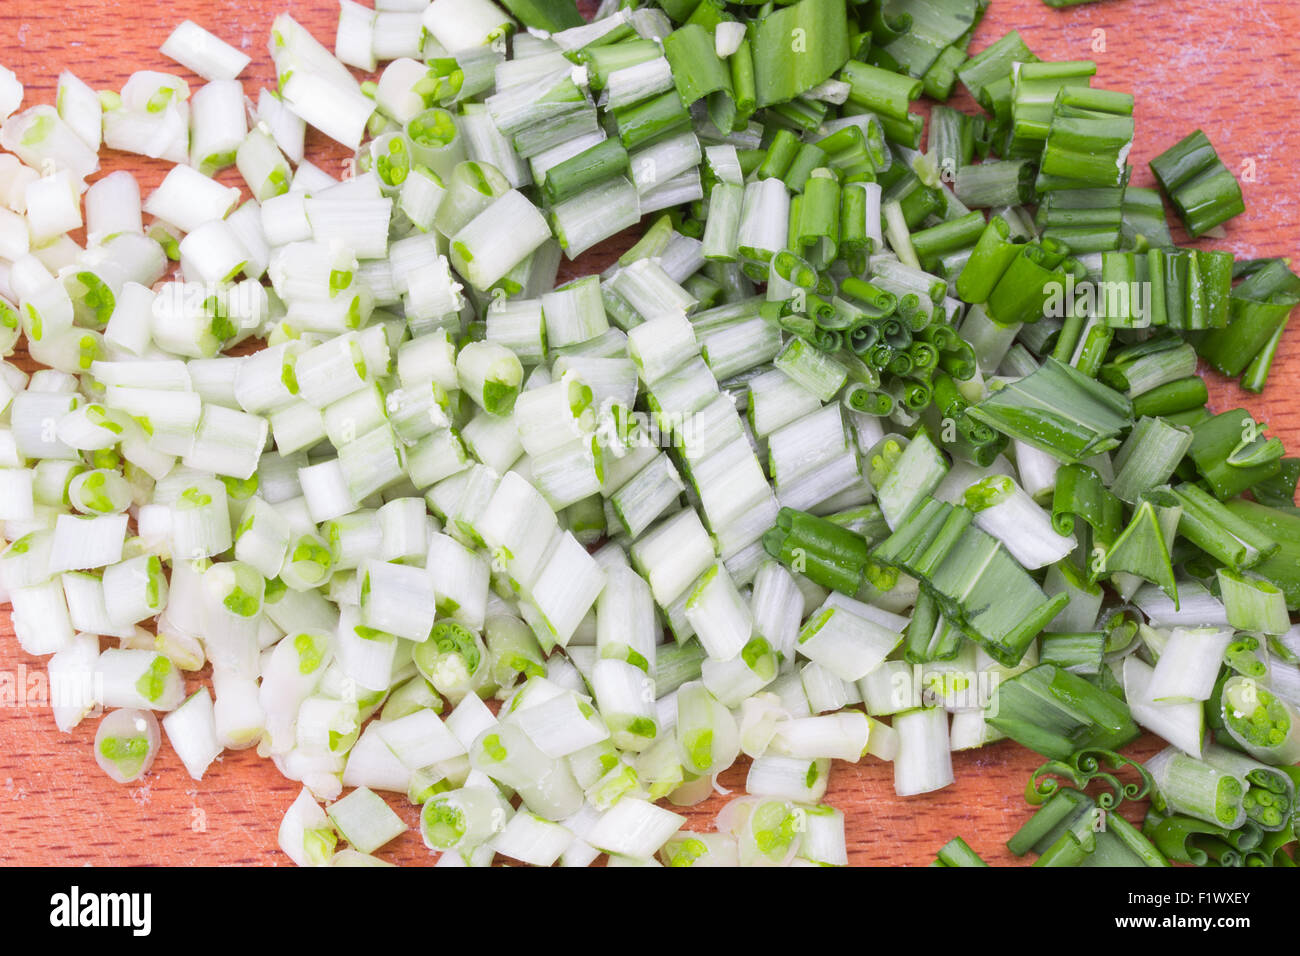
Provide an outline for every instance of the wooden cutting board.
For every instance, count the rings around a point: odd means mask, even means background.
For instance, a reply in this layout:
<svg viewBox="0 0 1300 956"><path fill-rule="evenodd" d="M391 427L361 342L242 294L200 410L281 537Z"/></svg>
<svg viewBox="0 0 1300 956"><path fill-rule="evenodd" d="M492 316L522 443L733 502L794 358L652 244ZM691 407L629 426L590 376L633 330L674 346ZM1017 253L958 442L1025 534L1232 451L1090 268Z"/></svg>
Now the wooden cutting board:
<svg viewBox="0 0 1300 956"><path fill-rule="evenodd" d="M1241 257L1294 256L1300 243L1300 137L1292 79L1300 69L1300 9L1290 0L1113 0L1056 12L1036 0L995 0L971 48L976 52L1013 27L1040 57L1051 60L1090 59L1099 63L1095 85L1136 95L1135 185L1154 185L1145 163L1197 127L1205 129L1229 167L1242 178L1248 212L1230 224L1228 238L1215 244ZM0 611L0 688L18 688L0 703L0 864L223 865L287 863L275 844L279 819L300 788L251 752L227 753L199 783L189 778L168 745L142 782L125 786L112 783L95 765L91 747L96 721L87 720L71 734L60 734L39 695L44 661L23 654L13 637L7 607ZM157 52L176 21L190 17L254 58L242 77L249 96L275 81L266 46L272 17L287 10L331 48L338 14L335 0L61 0L6 0L0 7L0 60L26 84L26 105L53 102L58 71L68 68L96 89L119 89L130 73L141 68L181 73L197 88L198 80ZM893 795L891 767L869 757L860 765L836 763L826 800L846 813L850 862L855 865L922 865L952 836L960 834L991 863L1014 863L1003 844L1030 814L1023 786L1041 758L1012 743L1004 743L954 758L957 783L942 792L904 800ZM1243 405L1270 424L1292 452L1300 447L1300 333L1298 328L1284 340L1267 394L1256 398L1212 376L1212 406L1220 410ZM166 164L105 152L103 170L131 169L147 194L166 173ZM563 267L565 277L597 272L631 243L625 235ZM387 860L416 864L432 861L414 829L380 852ZM345 151L309 130L308 156L337 175ZM690 829L708 829L726 797L719 795L686 812ZM746 762L721 775L721 786L742 790ZM419 810L394 795L392 805L414 828ZM1141 759L1160 745L1148 737L1129 750ZM962 93L953 103L971 111L971 101ZM231 169L222 180L240 185Z"/></svg>

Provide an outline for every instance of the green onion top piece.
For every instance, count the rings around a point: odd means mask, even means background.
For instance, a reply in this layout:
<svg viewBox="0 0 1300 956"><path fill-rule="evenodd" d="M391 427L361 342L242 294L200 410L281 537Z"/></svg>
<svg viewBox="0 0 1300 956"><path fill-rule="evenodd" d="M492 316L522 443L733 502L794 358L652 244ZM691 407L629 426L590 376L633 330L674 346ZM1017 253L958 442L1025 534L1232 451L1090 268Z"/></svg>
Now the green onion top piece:
<svg viewBox="0 0 1300 956"><path fill-rule="evenodd" d="M934 865L944 867L985 867L989 865L960 837L956 837L939 850Z"/></svg>
<svg viewBox="0 0 1300 956"><path fill-rule="evenodd" d="M699 24L688 23L664 38L664 55L672 66L673 80L683 105L689 106L701 99L709 98L710 114L719 127L729 131L735 118L734 98L731 74L725 63L717 55L712 33Z"/></svg>
<svg viewBox="0 0 1300 956"><path fill-rule="evenodd" d="M1178 589L1170 555L1174 534L1181 516L1181 504L1170 492L1153 489L1143 495L1136 507L1128 525L1105 552L1097 571L1112 576L1119 573L1132 574L1156 584L1177 603Z"/></svg>
<svg viewBox="0 0 1300 956"><path fill-rule="evenodd" d="M890 14L910 19L910 29L883 39L878 54L889 58L904 72L916 78L924 78L946 50L970 31L983 11L975 0L896 0L888 5Z"/></svg>
<svg viewBox="0 0 1300 956"><path fill-rule="evenodd" d="M1065 760L1078 750L1098 748L1114 750L1135 739L1140 733L1125 703L1081 677L1052 664L1040 664L999 684L986 712L986 719L990 725L1029 748L1051 758Z"/></svg>
<svg viewBox="0 0 1300 956"><path fill-rule="evenodd" d="M583 26L585 22L573 0L502 0L506 9L526 26L550 32L555 32L570 28Z"/></svg>
<svg viewBox="0 0 1300 956"><path fill-rule="evenodd" d="M1245 409L1236 409L1219 414L1193 427L1193 439L1188 454L1200 477L1219 500L1227 500L1278 474L1281 468L1281 443L1269 446L1264 438L1265 425L1260 425Z"/></svg>
<svg viewBox="0 0 1300 956"><path fill-rule="evenodd" d="M1296 305L1300 303L1300 278L1293 273L1285 260L1275 259L1266 261L1232 291L1226 306L1228 313L1220 325L1215 326L1195 343L1197 350L1213 367L1229 376L1243 375L1243 384L1255 390L1261 389L1278 342ZM1253 371L1257 362L1263 367Z"/></svg>
<svg viewBox="0 0 1300 956"><path fill-rule="evenodd" d="M1096 64L1090 61L1022 63L1012 74L1011 130L1005 158L1038 158L1041 154L1053 119L1055 103L1064 90L1088 89L1091 77L1096 74Z"/></svg>
<svg viewBox="0 0 1300 956"><path fill-rule="evenodd" d="M971 511L929 498L913 510L904 522L871 553L877 561L901 569L919 580L926 591L935 599L948 621L960 628L999 662L1011 667L1018 664L1032 641L1070 601L1065 593L1049 598L997 540L974 526Z"/></svg>
<svg viewBox="0 0 1300 956"><path fill-rule="evenodd" d="M831 521L788 508L782 508L778 515L776 526L762 537L764 549L783 564L824 586L851 595L857 594L870 560L867 542L862 536Z"/></svg>
<svg viewBox="0 0 1300 956"><path fill-rule="evenodd" d="M1195 238L1245 211L1240 185L1219 158L1204 131L1198 130L1151 161L1150 167L1161 187L1169 197L1189 234Z"/></svg>
<svg viewBox="0 0 1300 956"><path fill-rule="evenodd" d="M757 106L761 108L791 100L831 77L849 58L849 31L844 0L799 0L799 2L778 8L762 18L752 30L752 58Z"/></svg>
<svg viewBox="0 0 1300 956"><path fill-rule="evenodd" d="M1036 62L1037 58L1024 42L1018 31L1012 30L979 53L969 59L957 69L957 77L980 105L991 114L999 115L998 102L1004 102L1008 108L1011 91L1012 64L1016 62Z"/></svg>
<svg viewBox="0 0 1300 956"><path fill-rule="evenodd" d="M1235 517L1278 545L1276 552L1251 567L1252 571L1260 575L1283 591L1289 611L1300 610L1300 519L1293 506L1279 508L1266 506L1259 503L1239 498L1226 502L1226 509Z"/></svg>
<svg viewBox="0 0 1300 956"><path fill-rule="evenodd" d="M1132 404L1124 396L1049 356L1037 371L994 392L989 398L969 409L973 417L1002 433L1037 447L1066 463L1074 463L1119 446L1120 434L1132 424Z"/></svg>
<svg viewBox="0 0 1300 956"><path fill-rule="evenodd" d="M1019 857L1031 851L1040 854L1034 866L1167 867L1170 863L1160 848L1119 814L1112 812L1079 790L1067 787L1059 789L1007 843L1008 849Z"/></svg>
<svg viewBox="0 0 1300 956"><path fill-rule="evenodd" d="M1147 814L1142 831L1151 841L1154 846L1172 862L1204 866L1214 861L1214 865L1232 865L1243 856L1234 844L1245 845L1252 840L1247 834L1253 833L1258 839L1258 833L1250 825L1234 831L1213 823L1182 814L1166 815L1153 810Z"/></svg>
<svg viewBox="0 0 1300 956"><path fill-rule="evenodd" d="M1056 99L1042 157L1041 172L1045 178L1068 181L1081 187L1118 187L1124 184L1126 177L1126 159L1132 146L1135 128L1132 116L1134 103L1131 95L1087 88L1081 89L1065 88Z"/></svg>

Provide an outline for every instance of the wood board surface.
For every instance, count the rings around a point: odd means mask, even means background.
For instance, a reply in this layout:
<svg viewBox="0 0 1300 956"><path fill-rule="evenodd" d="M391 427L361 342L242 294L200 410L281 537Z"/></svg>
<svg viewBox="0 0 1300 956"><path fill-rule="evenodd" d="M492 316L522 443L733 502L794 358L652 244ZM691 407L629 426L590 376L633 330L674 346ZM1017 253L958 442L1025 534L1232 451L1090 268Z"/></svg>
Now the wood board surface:
<svg viewBox="0 0 1300 956"><path fill-rule="evenodd" d="M1229 225L1227 239L1197 244L1230 249L1237 257L1294 256L1300 243L1300 128L1293 121L1297 95L1291 79L1300 68L1300 7L1290 0L1113 0L1057 11L1036 0L995 0L971 47L977 53L1010 28L1018 29L1042 59L1092 59L1098 63L1096 86L1132 92L1136 100L1135 186L1155 185L1146 163L1192 130L1202 127L1242 182L1248 211ZM300 788L251 751L226 753L200 783L190 779L168 745L141 782L115 785L95 766L91 745L97 721L88 718L71 735L58 733L47 705L33 698L45 665L16 646L6 604L0 611L0 678L19 690L0 704L0 865L287 865L275 842L279 819ZM275 81L266 45L272 18L287 11L332 48L337 12L335 0L150 0L5 0L0 5L0 60L26 84L25 106L53 102L58 72L69 69L96 89L118 89L133 70L152 69L180 73L196 88L202 82L160 54L158 47L181 18L200 23L254 58L241 77L249 96ZM1003 844L1032 812L1022 796L1026 780L1042 758L1010 742L954 756L955 785L937 793L905 799L893 795L891 766L869 757L859 765L836 762L826 800L845 812L851 865L924 865L953 835L961 835L993 865L1017 863ZM1292 453L1300 446L1300 328L1284 339L1267 393L1255 397L1210 374L1211 404L1215 410L1244 406L1270 425ZM105 150L102 170L131 169L147 194L165 175L167 164ZM633 241L624 234L561 269L565 277L599 271ZM379 852L384 858L407 865L433 861L414 828ZM346 152L314 131L308 131L308 158L337 176ZM690 829L708 829L726 797L719 795L684 812ZM734 791L742 790L747 763L743 758L719 782ZM412 827L418 826L418 809L394 794L389 802ZM1153 754L1160 744L1148 736L1126 751L1140 758ZM952 104L973 111L969 97L959 94ZM221 180L240 185L231 169Z"/></svg>

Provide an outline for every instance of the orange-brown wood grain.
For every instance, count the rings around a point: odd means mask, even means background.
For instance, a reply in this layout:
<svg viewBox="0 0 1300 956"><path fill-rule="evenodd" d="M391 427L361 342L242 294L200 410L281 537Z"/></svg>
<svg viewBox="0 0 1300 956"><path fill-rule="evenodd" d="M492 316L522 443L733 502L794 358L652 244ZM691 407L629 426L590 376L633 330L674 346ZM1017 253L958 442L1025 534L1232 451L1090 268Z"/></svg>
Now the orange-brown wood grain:
<svg viewBox="0 0 1300 956"><path fill-rule="evenodd" d="M1293 78L1300 70L1300 7L1291 0L1112 0L1055 12L1036 0L995 0L971 48L976 52L1014 26L1043 59L1093 59L1099 66L1096 85L1136 94L1137 142L1132 156L1138 185L1154 185L1145 163L1196 127L1204 128L1231 169L1242 176L1248 213L1229 224L1227 240L1202 243L1227 248L1240 257L1296 254L1300 239L1300 142ZM275 842L279 819L300 788L250 752L226 753L201 782L191 780L168 745L142 782L114 785L94 764L91 747L96 722L88 719L70 735L57 732L49 709L27 692L39 693L45 665L18 649L6 609L0 611L0 681L17 682L17 700L5 696L0 707L0 864L193 865L286 863ZM242 78L250 96L275 80L266 45L271 18L286 10L332 47L337 11L335 0L3 0L0 4L0 60L26 84L26 104L53 102L58 71L67 68L97 89L118 88L133 70L158 68L201 83L157 51L177 21L192 18L254 58ZM903 800L893 796L891 767L871 758L856 766L837 762L826 800L846 812L850 862L858 866L927 864L944 842L959 833L992 863L1015 863L1003 843L1031 813L1022 796L1026 778L1042 760L1010 742L955 756L956 785L938 793ZM1269 423L1292 451L1300 447L1300 329L1285 338L1267 394L1253 397L1212 376L1212 403L1217 410L1243 405ZM103 170L130 169L147 192L161 180L166 165L106 151ZM431 862L414 829L380 852L400 864ZM597 271L629 242L625 237L563 268L567 276ZM307 155L337 174L345 152L310 130ZM687 812L691 829L707 829L725 797L717 796ZM745 762L722 775L722 786L743 788ZM392 804L407 822L416 826L419 809L394 796ZM1129 750L1140 757L1151 755L1159 744L1148 737ZM238 186L231 170L222 179ZM963 94L954 103L971 108Z"/></svg>

